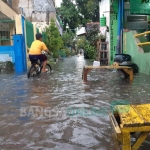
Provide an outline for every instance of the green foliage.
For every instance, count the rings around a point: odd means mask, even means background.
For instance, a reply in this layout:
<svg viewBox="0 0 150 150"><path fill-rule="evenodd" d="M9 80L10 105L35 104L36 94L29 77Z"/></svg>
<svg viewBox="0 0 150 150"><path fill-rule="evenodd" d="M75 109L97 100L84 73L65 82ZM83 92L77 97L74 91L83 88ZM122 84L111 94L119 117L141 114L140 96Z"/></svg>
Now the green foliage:
<svg viewBox="0 0 150 150"><path fill-rule="evenodd" d="M93 25L89 31L88 31L86 35L88 36L86 36L88 41L89 41L91 45L96 47L96 43L98 40L98 38L99 40L101 36L99 34L100 31L99 30L96 26Z"/></svg>
<svg viewBox="0 0 150 150"><path fill-rule="evenodd" d="M74 29L80 25L82 24L84 25L88 22L92 21L95 22L99 22L99 1L97 0L75 0L76 4L75 4L70 0L63 0L60 8L57 8L57 12L62 18L64 25L64 31L67 23L68 23L70 28L73 29Z"/></svg>
<svg viewBox="0 0 150 150"><path fill-rule="evenodd" d="M87 41L86 37L79 37L81 38L77 40L77 45L78 49L84 49L85 57L85 58L92 59L96 58L96 49L94 44L94 47L91 43L90 39L88 40Z"/></svg>
<svg viewBox="0 0 150 150"><path fill-rule="evenodd" d="M67 32L63 33L62 37L63 43L64 41L65 46L72 46L73 44L73 40L75 37L75 33L74 33L70 30L68 28Z"/></svg>
<svg viewBox="0 0 150 150"><path fill-rule="evenodd" d="M74 50L73 49L71 54L72 56L76 55L76 51Z"/></svg>
<svg viewBox="0 0 150 150"><path fill-rule="evenodd" d="M65 48L65 52L67 57L71 55L71 52L69 48Z"/></svg>
<svg viewBox="0 0 150 150"><path fill-rule="evenodd" d="M70 28L73 29L74 29L79 26L80 22L81 18L80 20L81 17L79 16L79 12L75 4L70 0L63 0L60 8L57 8L57 13L62 16L62 17L64 24L64 30L66 29L65 26L66 28L66 23L68 23Z"/></svg>
<svg viewBox="0 0 150 150"><path fill-rule="evenodd" d="M54 58L58 58L59 56L59 51L57 50L58 51L54 51L53 56Z"/></svg>
<svg viewBox="0 0 150 150"><path fill-rule="evenodd" d="M88 22L92 21L95 22L99 22L99 0L75 0L75 2L74 4L72 0L63 0L60 8L57 8L57 12L60 16L63 21L64 26L64 30L66 30L66 24L68 23L70 29L74 29L80 25L84 25ZM97 28L93 28L92 30L87 33L87 38L83 37L78 40L74 41L75 36L71 30L67 30L62 36L63 41L66 47L67 46L75 47L75 44L78 46L76 47L86 50L87 56L89 58L95 58L96 51L95 46L96 48L96 41L100 38L98 35L99 30ZM70 50L67 50L65 51L67 56L70 55Z"/></svg>
<svg viewBox="0 0 150 150"><path fill-rule="evenodd" d="M62 57L67 57L71 55L72 55L72 54L69 48L65 47L67 48L64 48L59 51L59 55Z"/></svg>
<svg viewBox="0 0 150 150"><path fill-rule="evenodd" d="M51 23L49 27L47 28L46 29L46 40L45 42L48 48L52 53L53 51L53 54L54 58L58 58L59 54L58 55L58 50L63 47L63 42L62 37L61 37L57 27L56 27L54 19L51 19Z"/></svg>
<svg viewBox="0 0 150 150"><path fill-rule="evenodd" d="M84 52L86 56L86 58L93 59L96 57L96 50L94 46L91 46L90 42L88 41L86 41L84 47Z"/></svg>
<svg viewBox="0 0 150 150"><path fill-rule="evenodd" d="M66 58L66 54L65 49L61 49L59 52L59 55L64 58L65 56Z"/></svg>
<svg viewBox="0 0 150 150"><path fill-rule="evenodd" d="M83 15L82 20L82 24L84 24L88 22L90 21L88 20L95 22L99 22L99 1L97 0L76 0L76 4L81 15Z"/></svg>
<svg viewBox="0 0 150 150"><path fill-rule="evenodd" d="M87 39L83 36L81 37L76 40L76 42L78 49L84 49L85 44L86 40Z"/></svg>

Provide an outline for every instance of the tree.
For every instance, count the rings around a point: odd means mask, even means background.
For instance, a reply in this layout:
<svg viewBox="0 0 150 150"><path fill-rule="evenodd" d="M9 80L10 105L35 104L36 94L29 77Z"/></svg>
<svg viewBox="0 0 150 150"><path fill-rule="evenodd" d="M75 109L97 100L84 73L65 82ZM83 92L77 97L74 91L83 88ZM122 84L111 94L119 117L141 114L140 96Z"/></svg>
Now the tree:
<svg viewBox="0 0 150 150"><path fill-rule="evenodd" d="M56 26L54 19L51 19L51 21L50 26L46 28L46 41L45 41L48 48L48 49L54 53L54 57L56 58L60 55L58 53L59 49L63 47L63 42L62 37L61 37L59 32Z"/></svg>
<svg viewBox="0 0 150 150"><path fill-rule="evenodd" d="M96 55L94 54L96 54L95 47L91 45L89 41L87 39L84 44L84 54L85 58L91 59L95 59Z"/></svg>
<svg viewBox="0 0 150 150"><path fill-rule="evenodd" d="M65 46L72 46L73 44L73 40L75 37L75 33L73 33L69 28L67 31L63 33L62 37L63 43L64 41Z"/></svg>
<svg viewBox="0 0 150 150"><path fill-rule="evenodd" d="M86 35L87 39L90 43L92 46L96 47L96 44L99 39L100 39L99 32L100 34L99 27L98 29L96 25L92 25L92 28L91 26L90 30L87 31Z"/></svg>
<svg viewBox="0 0 150 150"><path fill-rule="evenodd" d="M75 3L74 3L70 0L63 0L63 1L60 8L57 8L57 13L62 17L64 25L64 31L67 23L71 29L74 29L80 25L86 26L85 25L86 23L91 21L95 22L99 22L99 1L97 0L75 0Z"/></svg>
<svg viewBox="0 0 150 150"><path fill-rule="evenodd" d="M63 21L64 25L64 30L66 30L66 26L68 22L69 27L72 29L74 29L79 26L80 23L81 25L81 15L80 17L79 12L75 4L70 0L63 0L63 1L60 8L57 8L57 12L61 17Z"/></svg>
<svg viewBox="0 0 150 150"><path fill-rule="evenodd" d="M79 37L76 41L78 49L84 49L85 43L86 41L86 37L84 36L80 36L82 37Z"/></svg>
<svg viewBox="0 0 150 150"><path fill-rule="evenodd" d="M85 24L90 21L97 22L99 22L99 1L97 0L76 0L76 4L78 8L79 12L83 17L82 18L82 24Z"/></svg>

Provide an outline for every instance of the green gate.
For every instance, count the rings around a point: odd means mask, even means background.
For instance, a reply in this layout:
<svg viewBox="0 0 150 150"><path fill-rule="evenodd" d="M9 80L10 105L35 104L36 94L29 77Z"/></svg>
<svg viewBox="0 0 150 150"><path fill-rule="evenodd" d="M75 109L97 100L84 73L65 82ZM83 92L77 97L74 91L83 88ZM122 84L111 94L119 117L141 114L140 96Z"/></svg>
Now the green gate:
<svg viewBox="0 0 150 150"><path fill-rule="evenodd" d="M39 29L37 27L36 29L36 33L39 33Z"/></svg>
<svg viewBox="0 0 150 150"><path fill-rule="evenodd" d="M34 40L34 28L32 23L27 20L25 21L26 23L26 39L28 48L30 48L31 45Z"/></svg>

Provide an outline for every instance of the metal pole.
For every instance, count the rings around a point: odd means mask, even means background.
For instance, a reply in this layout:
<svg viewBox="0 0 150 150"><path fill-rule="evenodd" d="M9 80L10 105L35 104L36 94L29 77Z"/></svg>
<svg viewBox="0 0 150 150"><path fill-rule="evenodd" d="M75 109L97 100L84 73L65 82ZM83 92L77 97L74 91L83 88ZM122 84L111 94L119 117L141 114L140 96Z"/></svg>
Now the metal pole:
<svg viewBox="0 0 150 150"><path fill-rule="evenodd" d="M124 32L124 0L122 0L122 37L121 41L122 45L121 48L121 53L123 53L123 42L124 38L123 40L124 33L123 30Z"/></svg>
<svg viewBox="0 0 150 150"><path fill-rule="evenodd" d="M119 6L118 15L118 26L117 39L117 45L116 54L120 54L120 39L121 35L120 37L121 31L121 12L122 14L121 9L121 0L119 0L119 3L118 8Z"/></svg>
<svg viewBox="0 0 150 150"><path fill-rule="evenodd" d="M100 0L99 2L99 20L100 18Z"/></svg>

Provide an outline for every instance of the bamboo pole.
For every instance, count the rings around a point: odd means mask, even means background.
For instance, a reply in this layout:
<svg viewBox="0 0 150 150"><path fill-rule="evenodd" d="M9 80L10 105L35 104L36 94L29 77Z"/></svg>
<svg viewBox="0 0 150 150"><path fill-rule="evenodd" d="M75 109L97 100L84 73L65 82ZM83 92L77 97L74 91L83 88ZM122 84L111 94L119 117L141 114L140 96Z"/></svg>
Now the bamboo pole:
<svg viewBox="0 0 150 150"><path fill-rule="evenodd" d="M150 45L150 42L145 42L143 43L139 43L136 45L141 46L146 45Z"/></svg>
<svg viewBox="0 0 150 150"><path fill-rule="evenodd" d="M135 37L141 36L146 34L150 34L150 31L148 31L143 33L137 34L136 33Z"/></svg>

